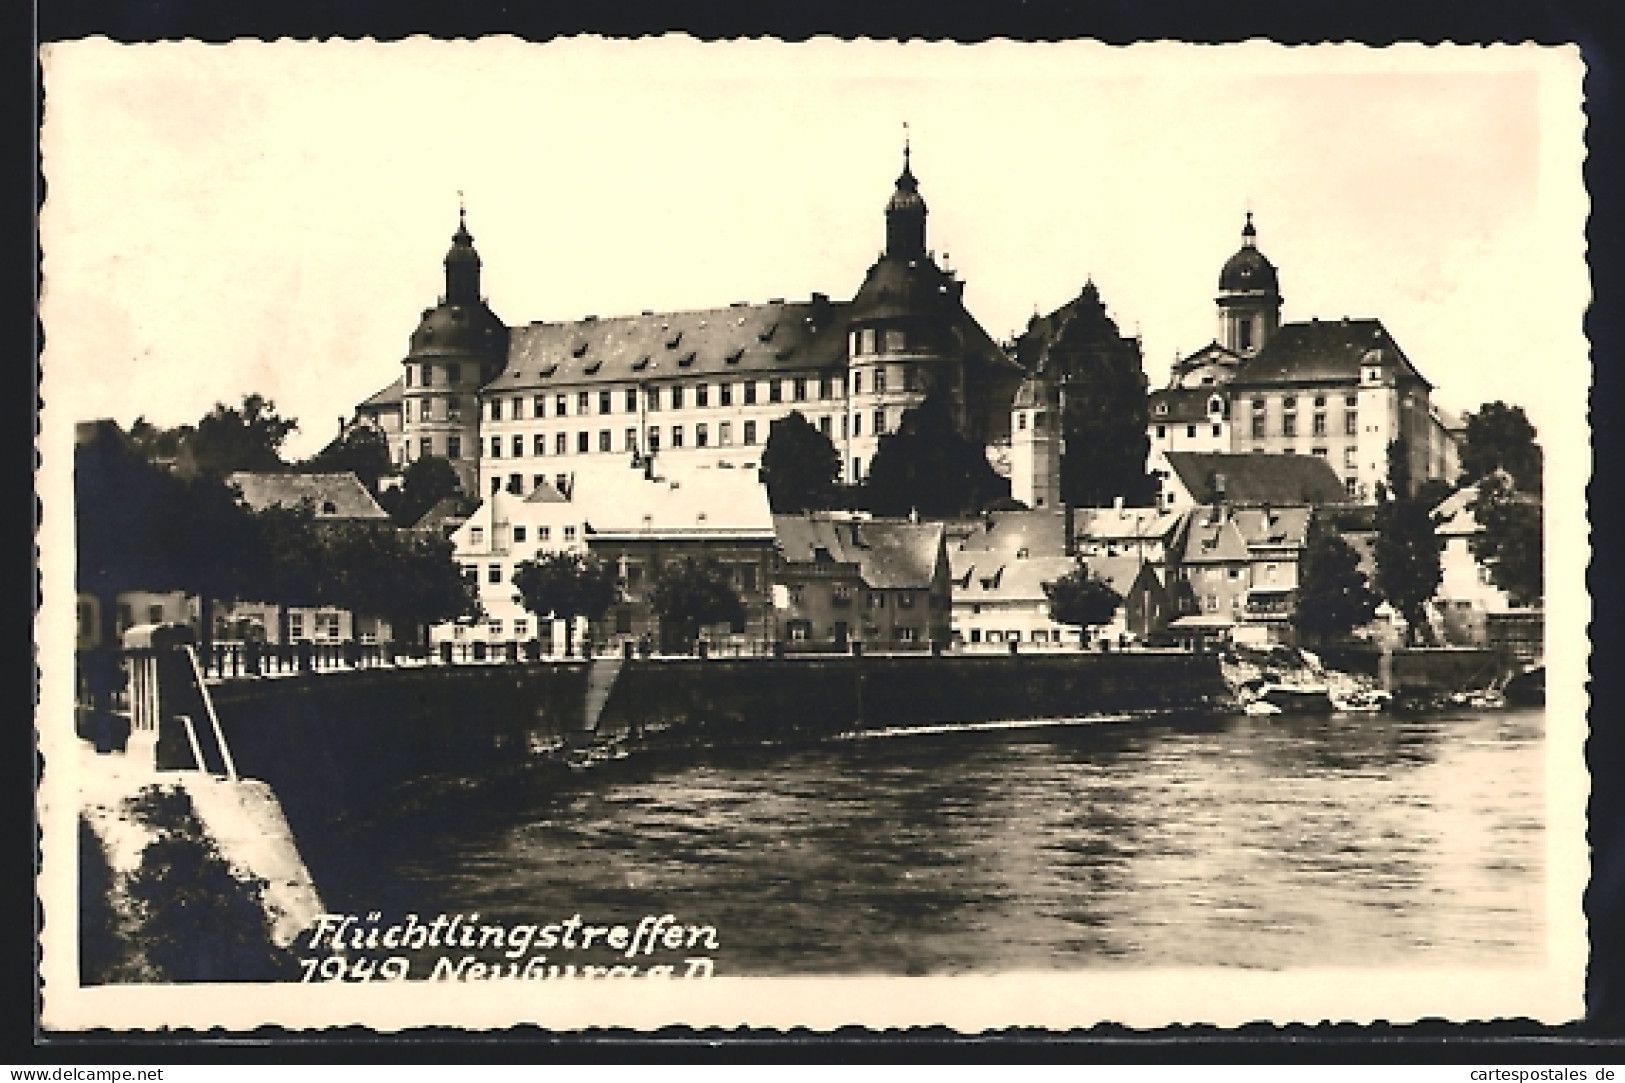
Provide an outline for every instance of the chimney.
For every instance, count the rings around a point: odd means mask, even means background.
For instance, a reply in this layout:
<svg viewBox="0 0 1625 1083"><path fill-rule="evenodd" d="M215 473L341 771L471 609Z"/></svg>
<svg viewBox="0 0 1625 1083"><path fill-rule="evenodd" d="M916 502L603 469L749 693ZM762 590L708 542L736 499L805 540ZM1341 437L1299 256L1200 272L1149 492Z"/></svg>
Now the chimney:
<svg viewBox="0 0 1625 1083"><path fill-rule="evenodd" d="M1226 479L1224 474L1215 472L1212 476L1212 494L1213 500L1217 503L1224 503L1226 495Z"/></svg>
<svg viewBox="0 0 1625 1083"><path fill-rule="evenodd" d="M1124 497L1120 494L1113 497L1113 509L1117 514L1119 520L1126 518L1124 507Z"/></svg>
<svg viewBox="0 0 1625 1083"><path fill-rule="evenodd" d="M1073 505L1064 502L1063 507L1064 517L1063 530L1064 534L1063 541L1064 554L1069 557L1076 557L1075 518Z"/></svg>

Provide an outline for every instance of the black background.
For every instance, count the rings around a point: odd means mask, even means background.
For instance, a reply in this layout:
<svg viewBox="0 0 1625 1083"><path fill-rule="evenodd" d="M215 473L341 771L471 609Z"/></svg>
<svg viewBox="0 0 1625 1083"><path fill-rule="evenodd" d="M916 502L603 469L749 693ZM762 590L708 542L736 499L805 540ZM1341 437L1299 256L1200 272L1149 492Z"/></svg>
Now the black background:
<svg viewBox="0 0 1625 1083"><path fill-rule="evenodd" d="M855 1029L831 1036L669 1030L634 1042L628 1033L561 1037L520 1029L476 1040L453 1032L414 1032L384 1041L358 1031L307 1035L262 1031L246 1041L199 1034L47 1036L38 1030L37 907L30 878L8 876L1 1063L123 1064L537 1061L691 1062L896 1060L909 1062L1054 1061L1185 1063L1276 1061L1342 1063L1618 1064L1625 1047L1625 799L1621 789L1619 625L1624 614L1617 545L1622 271L1620 85L1625 72L1619 3L1334 3L1324 0L1056 3L943 0L936 3L626 2L517 3L413 0L43 0L35 7L4 5L8 117L17 134L14 217L20 236L16 297L28 305L12 319L20 348L10 356L5 436L18 490L9 504L20 528L40 508L32 493L39 324L32 317L39 272L35 211L41 194L37 149L40 90L35 43L103 35L123 42L174 39L463 37L505 33L538 40L584 32L622 38L680 30L705 40L768 35L792 41L814 36L955 40L1092 38L1115 44L1158 39L1220 43L1259 37L1290 45L1326 42L1578 43L1586 61L1588 236L1594 302L1585 324L1592 343L1595 382L1591 406L1596 474L1591 486L1593 642L1590 838L1595 860L1587 902L1592 950L1585 1021L1558 1029L1513 1021L1471 1027L1426 1022L1409 1027L1175 1028L1147 1033L1104 1027L1067 1036L1012 1032L972 1040L930 1030L881 1037ZM33 711L35 678L29 630L4 652L14 704L4 759L11 784L0 789L12 870L35 865ZM19 529L14 561L18 632L38 600L32 532Z"/></svg>

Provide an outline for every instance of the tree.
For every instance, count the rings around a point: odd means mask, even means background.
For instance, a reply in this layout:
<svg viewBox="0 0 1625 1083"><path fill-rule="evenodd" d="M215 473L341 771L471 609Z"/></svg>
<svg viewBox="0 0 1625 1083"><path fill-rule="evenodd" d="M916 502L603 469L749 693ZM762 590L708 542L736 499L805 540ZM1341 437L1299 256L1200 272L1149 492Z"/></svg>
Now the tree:
<svg viewBox="0 0 1625 1083"><path fill-rule="evenodd" d="M1060 391L1060 416L1057 420L1064 441L1060 469L1061 501L1072 506L1107 506L1117 497L1134 506L1150 505L1156 493L1156 481L1144 469L1149 454L1147 385L1139 341L1122 335L1115 321L1107 313L1093 282L1086 284L1079 296L1047 317L1035 317L1016 343L1016 359L1028 372L1041 377Z"/></svg>
<svg viewBox="0 0 1625 1083"><path fill-rule="evenodd" d="M1543 599L1543 508L1538 500L1522 495L1506 482L1504 474L1492 473L1480 483L1478 497L1468 506L1484 530L1471 539L1470 546L1475 558L1487 566L1495 585L1508 593L1513 603L1521 606L1538 605Z"/></svg>
<svg viewBox="0 0 1625 1083"><path fill-rule="evenodd" d="M952 405L946 395L932 390L920 405L905 412L897 430L881 438L860 500L874 515L901 516L916 512L930 519L973 514L1009 495L1008 481L994 472L981 445L961 435L954 424Z"/></svg>
<svg viewBox="0 0 1625 1083"><path fill-rule="evenodd" d="M1345 634L1370 622L1374 616L1380 598L1370 588L1366 576L1359 568L1359 555L1349 543L1328 525L1317 519L1311 530L1301 563L1294 621L1299 631L1312 639Z"/></svg>
<svg viewBox="0 0 1625 1083"><path fill-rule="evenodd" d="M833 508L837 501L837 484L841 471L840 455L829 437L818 430L797 410L771 423L768 440L762 454L760 476L767 489L772 511L777 514L792 514Z"/></svg>
<svg viewBox="0 0 1625 1083"><path fill-rule="evenodd" d="M280 417L273 402L257 394L248 394L242 401L240 410L217 403L184 441L184 449L196 471L206 475L220 477L235 471L275 471L285 469L287 464L280 457L280 448L290 434L298 428L297 421Z"/></svg>
<svg viewBox="0 0 1625 1083"><path fill-rule="evenodd" d="M743 603L719 565L712 559L685 558L666 565L660 572L650 597L651 605L659 616L664 650L689 649L697 640L701 627L723 623L738 626L746 619Z"/></svg>
<svg viewBox="0 0 1625 1083"><path fill-rule="evenodd" d="M1084 638L1087 642L1087 629L1107 624L1112 621L1123 599L1104 579L1090 573L1084 565L1058 579L1042 586L1049 603L1051 618L1059 623L1076 626L1085 632Z"/></svg>
<svg viewBox="0 0 1625 1083"><path fill-rule="evenodd" d="M1426 626L1426 604L1434 595L1442 579L1441 552L1444 545L1429 503L1409 493L1408 453L1403 439L1393 441L1389 447L1389 486L1378 485L1377 536L1375 547L1377 591L1407 620L1407 641L1416 645Z"/></svg>
<svg viewBox="0 0 1625 1083"><path fill-rule="evenodd" d="M320 452L302 464L301 469L313 472L353 472L372 493L377 494L379 477L392 471L392 462L387 439L382 432L367 424L351 425Z"/></svg>
<svg viewBox="0 0 1625 1083"><path fill-rule="evenodd" d="M423 456L412 461L403 472L401 488L381 492L377 499L398 526L407 527L414 525L429 510L446 497L457 495L461 492L459 477L449 460L436 456Z"/></svg>
<svg viewBox="0 0 1625 1083"><path fill-rule="evenodd" d="M564 620L566 637L565 655L573 653L574 618L583 617L590 622L600 619L617 600L619 589L615 570L596 557L570 553L551 553L519 563L511 580L525 609L539 618Z"/></svg>
<svg viewBox="0 0 1625 1083"><path fill-rule="evenodd" d="M318 543L322 569L318 589L325 602L360 613L386 618L398 640L407 629L413 629L412 642L422 644L428 625L480 613L477 585L463 575L449 538L399 529L391 524L371 522L347 522L319 525Z"/></svg>
<svg viewBox="0 0 1625 1083"><path fill-rule="evenodd" d="M1500 468L1510 474L1520 491L1533 494L1541 493L1543 455L1535 440L1536 432L1522 409L1497 400L1483 405L1478 412L1466 415L1465 442L1461 450L1461 467L1465 481L1478 481Z"/></svg>

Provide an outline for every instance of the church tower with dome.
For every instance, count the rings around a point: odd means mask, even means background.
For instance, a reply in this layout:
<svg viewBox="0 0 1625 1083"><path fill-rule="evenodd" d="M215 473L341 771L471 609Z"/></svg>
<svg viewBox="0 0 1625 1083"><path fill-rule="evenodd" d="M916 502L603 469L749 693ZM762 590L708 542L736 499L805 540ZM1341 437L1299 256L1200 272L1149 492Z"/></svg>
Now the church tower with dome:
<svg viewBox="0 0 1625 1083"><path fill-rule="evenodd" d="M509 331L481 296L481 262L466 224L466 212L460 208L458 227L444 261L445 292L434 307L424 309L419 325L411 336L402 383L402 468L419 458L433 455L450 460L466 493L477 491L481 450L481 388L502 370L508 350Z"/></svg>
<svg viewBox="0 0 1625 1083"><path fill-rule="evenodd" d="M1257 247L1252 215L1248 211L1242 235L1242 247L1227 260L1221 271L1217 301L1220 324L1218 343L1242 358L1255 356L1279 328L1282 302L1276 269Z"/></svg>

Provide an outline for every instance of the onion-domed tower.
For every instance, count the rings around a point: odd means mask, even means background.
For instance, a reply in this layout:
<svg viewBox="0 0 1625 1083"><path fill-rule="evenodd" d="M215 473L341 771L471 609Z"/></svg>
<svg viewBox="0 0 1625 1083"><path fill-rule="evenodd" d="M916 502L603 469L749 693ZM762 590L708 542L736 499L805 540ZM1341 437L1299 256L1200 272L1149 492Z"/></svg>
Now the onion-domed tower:
<svg viewBox="0 0 1625 1083"><path fill-rule="evenodd" d="M1249 211L1242 234L1242 247L1227 260L1220 274L1218 303L1220 322L1219 343L1244 358L1255 355L1279 327L1281 303L1276 267L1256 248L1256 231Z"/></svg>
<svg viewBox="0 0 1625 1083"><path fill-rule="evenodd" d="M411 337L409 353L404 360L403 405L404 460L408 462L434 454L451 461L466 492L477 492L480 453L480 387L502 370L508 346L508 328L491 312L480 292L481 261L466 225L466 213L460 209L458 228L444 262L447 289L436 306L424 310L420 323Z"/></svg>
<svg viewBox="0 0 1625 1083"><path fill-rule="evenodd" d="M927 209L910 166L909 151L905 145L903 170L885 209L886 247L868 273L848 308L849 438L843 471L849 483L865 477L881 436L896 429L905 411L922 403L928 391L940 389L953 403L956 425L965 432L966 366L947 362L963 358L965 335L959 331L963 283L937 265L925 242Z"/></svg>

